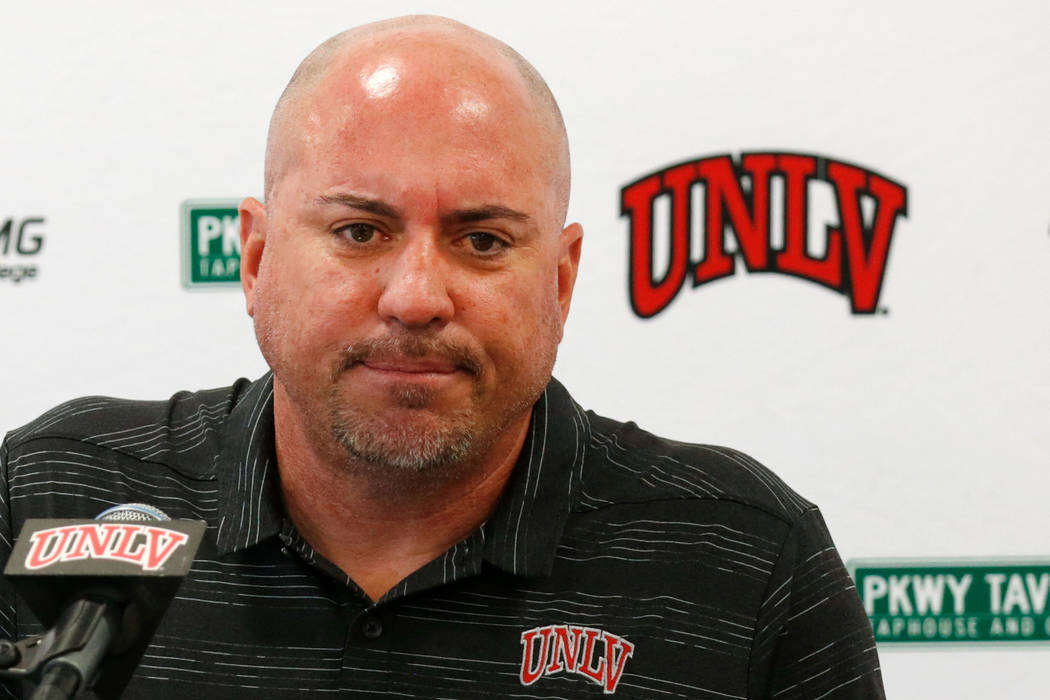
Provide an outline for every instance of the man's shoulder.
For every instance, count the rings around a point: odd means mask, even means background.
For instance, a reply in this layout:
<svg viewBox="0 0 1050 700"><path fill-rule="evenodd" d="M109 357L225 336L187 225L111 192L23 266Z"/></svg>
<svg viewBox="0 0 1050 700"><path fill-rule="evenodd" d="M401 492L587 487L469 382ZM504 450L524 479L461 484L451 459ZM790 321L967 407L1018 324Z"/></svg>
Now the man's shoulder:
<svg viewBox="0 0 1050 700"><path fill-rule="evenodd" d="M109 451L137 460L167 463L175 461L177 456L216 449L224 421L251 384L248 380L240 379L229 386L195 391L180 391L163 400L138 400L99 396L90 396L73 399L56 406L29 423L8 433L3 443L10 460L19 454L59 448Z"/></svg>
<svg viewBox="0 0 1050 700"><path fill-rule="evenodd" d="M678 441L658 436L641 428L632 422L620 422L589 412L590 442L581 481L583 501L596 508L623 504L656 503L666 501L691 501L701 505L755 510L785 523L792 523L816 507L798 494L771 470L744 452L722 446Z"/></svg>

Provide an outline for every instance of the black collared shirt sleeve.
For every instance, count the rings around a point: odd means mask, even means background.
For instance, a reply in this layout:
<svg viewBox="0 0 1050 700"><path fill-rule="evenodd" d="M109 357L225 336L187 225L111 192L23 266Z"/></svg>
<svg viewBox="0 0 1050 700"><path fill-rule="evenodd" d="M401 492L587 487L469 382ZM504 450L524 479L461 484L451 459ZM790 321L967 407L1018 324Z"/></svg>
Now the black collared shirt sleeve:
<svg viewBox="0 0 1050 700"><path fill-rule="evenodd" d="M814 508L804 512L791 529L775 566L756 626L750 666L750 697L789 700L807 700L815 698L884 698L878 658L869 622L862 609L856 590L838 554L819 511Z"/></svg>

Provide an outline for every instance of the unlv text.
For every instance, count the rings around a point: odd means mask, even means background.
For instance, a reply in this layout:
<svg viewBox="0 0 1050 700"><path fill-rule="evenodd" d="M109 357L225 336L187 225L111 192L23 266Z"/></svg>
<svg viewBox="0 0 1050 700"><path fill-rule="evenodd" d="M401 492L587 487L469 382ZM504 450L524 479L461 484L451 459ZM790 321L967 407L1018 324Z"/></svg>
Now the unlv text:
<svg viewBox="0 0 1050 700"><path fill-rule="evenodd" d="M663 311L677 295L688 276L694 287L734 274L737 254L749 272L777 272L810 280L848 296L854 314L870 314L876 312L896 221L907 214L907 188L866 168L814 155L769 152L743 154L736 162L730 155L717 155L675 165L649 174L621 189L621 214L630 220L629 295L635 314L646 319ZM838 221L823 221L826 244L822 257L810 253L806 235L812 228L809 194L810 182L830 187ZM668 271L659 279L654 279L654 240L669 240L669 260L660 267ZM669 197L670 215L666 230L656 230L655 205L659 197ZM771 189L775 178L783 184L782 208L771 213ZM696 218L703 230L694 233L693 193L703 186L702 210ZM771 236L771 216L779 216L784 243L775 249ZM737 253L726 250L727 229L735 239Z"/></svg>

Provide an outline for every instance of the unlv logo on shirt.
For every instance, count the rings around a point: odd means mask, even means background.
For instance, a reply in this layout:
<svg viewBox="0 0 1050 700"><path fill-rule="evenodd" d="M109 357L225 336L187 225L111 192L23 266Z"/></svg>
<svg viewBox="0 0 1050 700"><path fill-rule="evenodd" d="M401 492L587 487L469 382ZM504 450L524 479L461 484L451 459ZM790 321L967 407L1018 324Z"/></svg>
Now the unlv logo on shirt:
<svg viewBox="0 0 1050 700"><path fill-rule="evenodd" d="M115 523L84 523L39 530L31 534L29 550L25 559L25 567L29 570L38 570L62 562L70 562L91 559L100 559L133 563L145 571L157 571L168 561L175 551L190 539L185 533L160 527L137 524Z"/></svg>
<svg viewBox="0 0 1050 700"><path fill-rule="evenodd" d="M645 319L662 312L677 295L688 276L694 287L734 274L736 257L740 256L749 272L779 272L813 281L849 297L853 314L875 313L883 281L891 240L898 217L906 216L907 188L866 168L814 155L769 152L743 154L737 161L725 154L678 164L650 174L624 187L621 192L621 215L630 217L630 299L634 312ZM811 187L826 188L838 215L815 221L810 200ZM669 240L668 261L655 261L666 273L659 279L654 278L654 239ZM656 201L666 196L669 206L669 223L659 231L655 222ZM807 234L823 225L824 254L812 254ZM782 184L782 206L770 213L774 178ZM702 185L702 211L694 215L692 204ZM782 240L774 247L770 229L772 216ZM737 251L726 250L726 228L732 233ZM703 229L694 233L694 217Z"/></svg>
<svg viewBox="0 0 1050 700"><path fill-rule="evenodd" d="M620 681L627 661L633 654L635 646L617 635L597 629L570 625L552 625L530 629L522 633L521 640L523 651L520 681L525 686L531 685L544 676L560 672L575 673L601 686L606 694L614 693Z"/></svg>

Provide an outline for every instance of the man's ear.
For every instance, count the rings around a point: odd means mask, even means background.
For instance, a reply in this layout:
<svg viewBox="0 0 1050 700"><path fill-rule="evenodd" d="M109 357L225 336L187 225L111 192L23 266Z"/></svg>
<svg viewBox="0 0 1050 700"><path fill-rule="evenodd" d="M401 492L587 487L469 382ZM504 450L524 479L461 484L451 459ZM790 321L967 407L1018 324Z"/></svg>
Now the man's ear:
<svg viewBox="0 0 1050 700"><path fill-rule="evenodd" d="M578 269L582 245L583 229L579 223L573 223L564 229L561 235L560 255L558 265L558 292L563 325L567 318Z"/></svg>
<svg viewBox="0 0 1050 700"><path fill-rule="evenodd" d="M251 317L254 313L253 295L265 244L267 229L267 215L265 206L255 198L248 197L242 201L239 208L240 224L241 256L240 277L245 296L247 312Z"/></svg>

